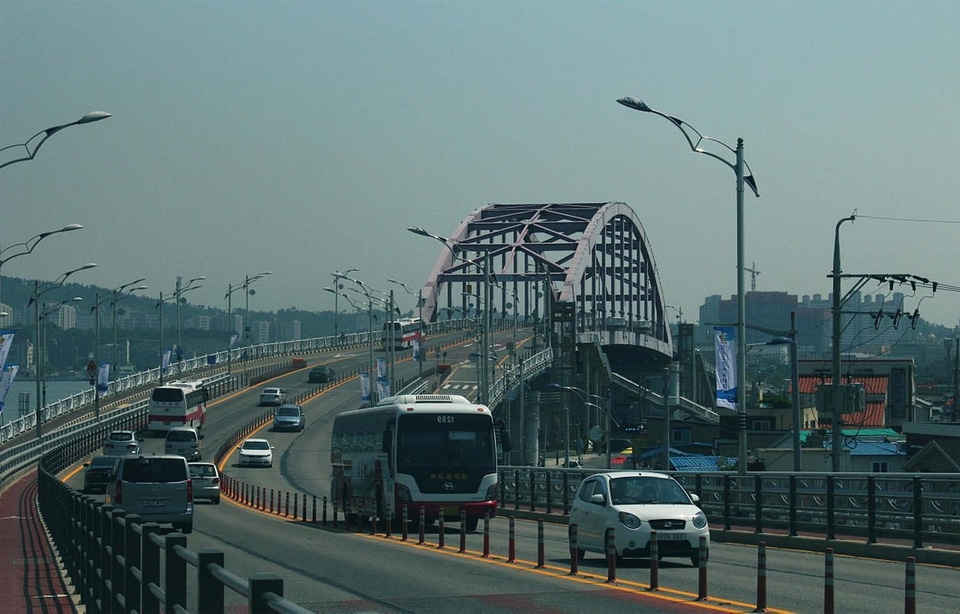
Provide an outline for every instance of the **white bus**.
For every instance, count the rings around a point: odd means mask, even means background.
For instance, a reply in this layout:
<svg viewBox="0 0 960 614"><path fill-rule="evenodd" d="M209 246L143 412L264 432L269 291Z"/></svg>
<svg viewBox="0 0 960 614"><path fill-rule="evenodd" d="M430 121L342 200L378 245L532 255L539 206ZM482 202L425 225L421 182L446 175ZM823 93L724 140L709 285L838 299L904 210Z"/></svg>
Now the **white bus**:
<svg viewBox="0 0 960 614"><path fill-rule="evenodd" d="M186 426L201 428L205 422L206 406L209 396L208 386L215 381L223 379L220 375L208 378L185 381L173 381L153 389L148 406L148 427L149 431L164 432L173 427Z"/></svg>
<svg viewBox="0 0 960 614"><path fill-rule="evenodd" d="M459 522L461 509L466 512L466 530L473 531L485 514L496 515L498 491L496 427L491 412L486 406L471 402L459 395L403 395L384 399L374 407L345 412L337 416L334 422L331 445L331 497L336 507L348 515L358 515L362 518L374 515L398 525L405 505L412 527L418 524L422 506L427 524L441 517Z"/></svg>
<svg viewBox="0 0 960 614"><path fill-rule="evenodd" d="M420 339L422 342L422 323L416 319L400 319L385 324L383 330L381 341L384 349L403 349L412 347L414 340Z"/></svg>

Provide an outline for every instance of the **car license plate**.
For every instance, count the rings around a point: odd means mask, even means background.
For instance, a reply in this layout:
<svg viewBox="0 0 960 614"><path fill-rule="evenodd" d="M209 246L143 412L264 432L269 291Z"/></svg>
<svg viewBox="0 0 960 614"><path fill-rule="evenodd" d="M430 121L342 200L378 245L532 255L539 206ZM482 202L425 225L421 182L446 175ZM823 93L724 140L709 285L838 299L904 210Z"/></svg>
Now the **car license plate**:
<svg viewBox="0 0 960 614"><path fill-rule="evenodd" d="M658 532L657 534L658 540L663 541L679 541L686 540L686 535L681 532Z"/></svg>
<svg viewBox="0 0 960 614"><path fill-rule="evenodd" d="M162 507L166 505L166 500L158 499L146 499L142 500L142 507Z"/></svg>
<svg viewBox="0 0 960 614"><path fill-rule="evenodd" d="M445 516L459 516L460 510L458 506L442 506L441 512Z"/></svg>

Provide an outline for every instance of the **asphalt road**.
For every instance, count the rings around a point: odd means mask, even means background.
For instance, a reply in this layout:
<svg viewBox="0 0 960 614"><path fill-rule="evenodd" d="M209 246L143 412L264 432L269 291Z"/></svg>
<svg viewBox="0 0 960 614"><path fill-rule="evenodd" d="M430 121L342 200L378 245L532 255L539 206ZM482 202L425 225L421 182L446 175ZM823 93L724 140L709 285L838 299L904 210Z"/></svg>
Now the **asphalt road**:
<svg viewBox="0 0 960 614"><path fill-rule="evenodd" d="M659 591L649 592L650 572L648 561L628 561L616 570L617 583L609 583L606 560L589 554L576 576L571 576L566 525L544 524L544 567L538 568L538 523L518 520L515 524L516 562L507 562L509 521L498 517L490 522L490 558L482 558L483 531L467 535L465 552L459 553L459 525L447 523L442 550L436 526L428 528L423 546L414 534L409 540L292 521L245 508L225 499L219 506L197 503L194 533L187 538L190 549L215 548L224 551L227 569L243 577L269 570L284 577L285 596L317 612L618 612L676 612L706 609L735 612L752 611L757 599L757 552L755 547L713 542L707 574L707 600L698 602L700 575L687 559L664 559L659 567ZM359 405L359 384L354 379L329 389L304 405L308 427L301 433L274 433L267 427L259 433L275 445L273 469L234 467L232 455L224 468L232 476L261 486L325 497L329 488L329 435L334 415ZM836 557L835 608L837 612L881 612L903 610L905 567L903 563ZM824 597L824 557L817 553L767 549L767 611L823 612ZM211 407L204 433L205 458L211 457L222 441L262 409L256 406L261 386L217 401ZM955 569L924 565L917 567L917 611L955 611L960 596ZM477 380L467 355L476 349L466 344L448 350L447 362L455 366L449 383L461 386L459 394L469 394L469 384ZM367 351L324 355L319 362L343 370L367 360ZM286 387L292 395L310 389L303 370L269 383ZM397 373L416 373L417 365L408 361L397 366ZM161 451L163 440L147 439L146 451ZM229 597L228 603L242 612L242 599Z"/></svg>

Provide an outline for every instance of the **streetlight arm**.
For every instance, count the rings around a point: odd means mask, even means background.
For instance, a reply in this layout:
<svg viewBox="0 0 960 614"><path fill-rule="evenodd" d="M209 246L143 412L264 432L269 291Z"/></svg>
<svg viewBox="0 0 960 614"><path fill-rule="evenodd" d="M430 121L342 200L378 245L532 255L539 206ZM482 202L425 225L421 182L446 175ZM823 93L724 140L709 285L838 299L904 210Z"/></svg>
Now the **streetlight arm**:
<svg viewBox="0 0 960 614"><path fill-rule="evenodd" d="M43 143L49 138L61 130L68 127L81 124L90 123L111 117L110 113L99 111L88 113L76 121L42 130L31 137L24 143L7 146L0 149L1 152L9 149L22 147L26 151L27 155L23 157L8 161L0 164L0 169L18 162L30 160L34 159ZM30 148L30 143L40 135L44 135L32 150Z"/></svg>
<svg viewBox="0 0 960 614"><path fill-rule="evenodd" d="M650 107L644 101L631 97L624 97L617 100L621 105L643 112L647 112L664 118L674 125L680 130L693 152L711 157L723 163L736 173L738 166L723 157L700 147L703 141L715 142L736 155L736 150L725 143L715 138L703 135L692 126L679 118L661 112ZM743 181L749 185L755 196L759 197L756 181L750 168L746 161L742 159L742 163L749 173L744 174ZM696 134L696 141L692 138L690 133Z"/></svg>

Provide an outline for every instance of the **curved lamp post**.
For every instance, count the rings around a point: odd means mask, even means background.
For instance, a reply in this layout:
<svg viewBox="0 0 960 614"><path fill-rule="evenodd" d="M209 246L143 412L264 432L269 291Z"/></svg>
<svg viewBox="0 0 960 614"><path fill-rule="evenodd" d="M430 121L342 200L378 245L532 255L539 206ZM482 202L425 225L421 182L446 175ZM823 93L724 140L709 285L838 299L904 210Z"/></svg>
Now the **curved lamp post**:
<svg viewBox="0 0 960 614"><path fill-rule="evenodd" d="M202 287L203 286L193 286L194 282L205 280L205 276L196 277L191 279L185 283L182 283L182 278L178 276L176 282L176 286L174 295L175 299L176 309L177 337L177 346L178 354L182 356L181 324L180 309L181 303L186 301L182 298L182 294L188 291Z"/></svg>
<svg viewBox="0 0 960 614"><path fill-rule="evenodd" d="M80 229L84 227L79 224L69 224L59 229L41 233L23 242L10 245L0 250L0 271L5 263L11 260L31 253L38 243L47 237L52 235ZM15 247L20 247L24 249L6 257L2 255ZM0 299L1 304L3 299Z"/></svg>
<svg viewBox="0 0 960 614"><path fill-rule="evenodd" d="M348 279L348 274L359 271L359 268L351 268L344 271L336 271L330 275L334 278L334 285L336 290L342 289L342 286L339 282L339 280ZM340 344L339 319L338 300L340 293L335 291L335 333L334 335L335 343Z"/></svg>
<svg viewBox="0 0 960 614"><path fill-rule="evenodd" d="M76 121L42 130L31 137L27 141L23 143L0 148L0 152L10 149L22 147L26 152L26 156L8 161L0 164L0 169L15 163L33 159L44 142L49 138L61 130L72 126L95 122L111 117L111 114L103 111L95 111L86 114ZM35 145L31 148L31 142L43 135Z"/></svg>
<svg viewBox="0 0 960 614"><path fill-rule="evenodd" d="M41 289L41 283L36 279L33 297L29 300L28 307L32 304L35 310L35 351L38 355L36 367L36 406L37 438L42 439L42 425L41 376L43 369L41 353L41 314L43 310L40 304L40 296L51 290L62 287L67 279L74 273L96 267L97 263L87 263L79 267L66 272L53 281L48 283Z"/></svg>
<svg viewBox="0 0 960 614"><path fill-rule="evenodd" d="M746 472L747 445L746 414L746 397L744 387L746 376L745 353L746 334L745 327L745 275L744 252L744 208L743 204L744 184L748 185L756 196L759 197L757 185L751 169L744 159L743 150L743 139L738 137L736 149L716 139L705 136L681 119L653 109L641 100L631 97L623 97L616 101L622 105L632 109L660 116L676 126L683 134L693 152L711 157L723 163L734 171L736 178L737 233L737 284L738 312L736 332L738 353L737 375L738 449L738 473L743 476ZM700 147L704 141L713 142L735 154L735 161L731 162L725 158Z"/></svg>
<svg viewBox="0 0 960 614"><path fill-rule="evenodd" d="M408 286L402 282L391 278L387 281L398 285L406 292L412 296L417 297L417 319L418 323L417 340L417 352L415 357L418 363L419 371L417 376L422 378L423 362L423 354L425 346L424 323L422 317L422 308L423 304L422 289L418 288L416 293Z"/></svg>
<svg viewBox="0 0 960 614"><path fill-rule="evenodd" d="M111 302L113 338L113 364L111 369L114 373L114 379L117 379L119 356L117 325L117 303L124 298L128 296L134 291L148 289L147 285L141 285L134 287L130 287L134 285L146 280L143 278L122 285L113 290Z"/></svg>
<svg viewBox="0 0 960 614"><path fill-rule="evenodd" d="M484 281L484 295L481 340L482 349L479 367L481 371L481 385L478 394L478 402L485 404L489 398L489 353L490 341L489 337L491 325L491 297L492 293L490 267L491 269L490 255L488 251L483 251L483 261L463 258L459 253L462 248L456 243L437 235L433 234L418 226L411 226L406 229L415 234L435 239L449 249L455 260L459 258L466 262L474 265L482 270Z"/></svg>
<svg viewBox="0 0 960 614"><path fill-rule="evenodd" d="M244 281L228 285L228 290L224 297L228 302L228 326L230 330L231 336L228 349L228 374L231 374L232 362L233 328L232 294L239 290L243 290L246 298L246 310L244 316L244 327L246 331L246 337L245 344L249 345L249 295L254 292L249 289L250 285L260 279L273 273L270 271L265 271L252 276L246 275Z"/></svg>

